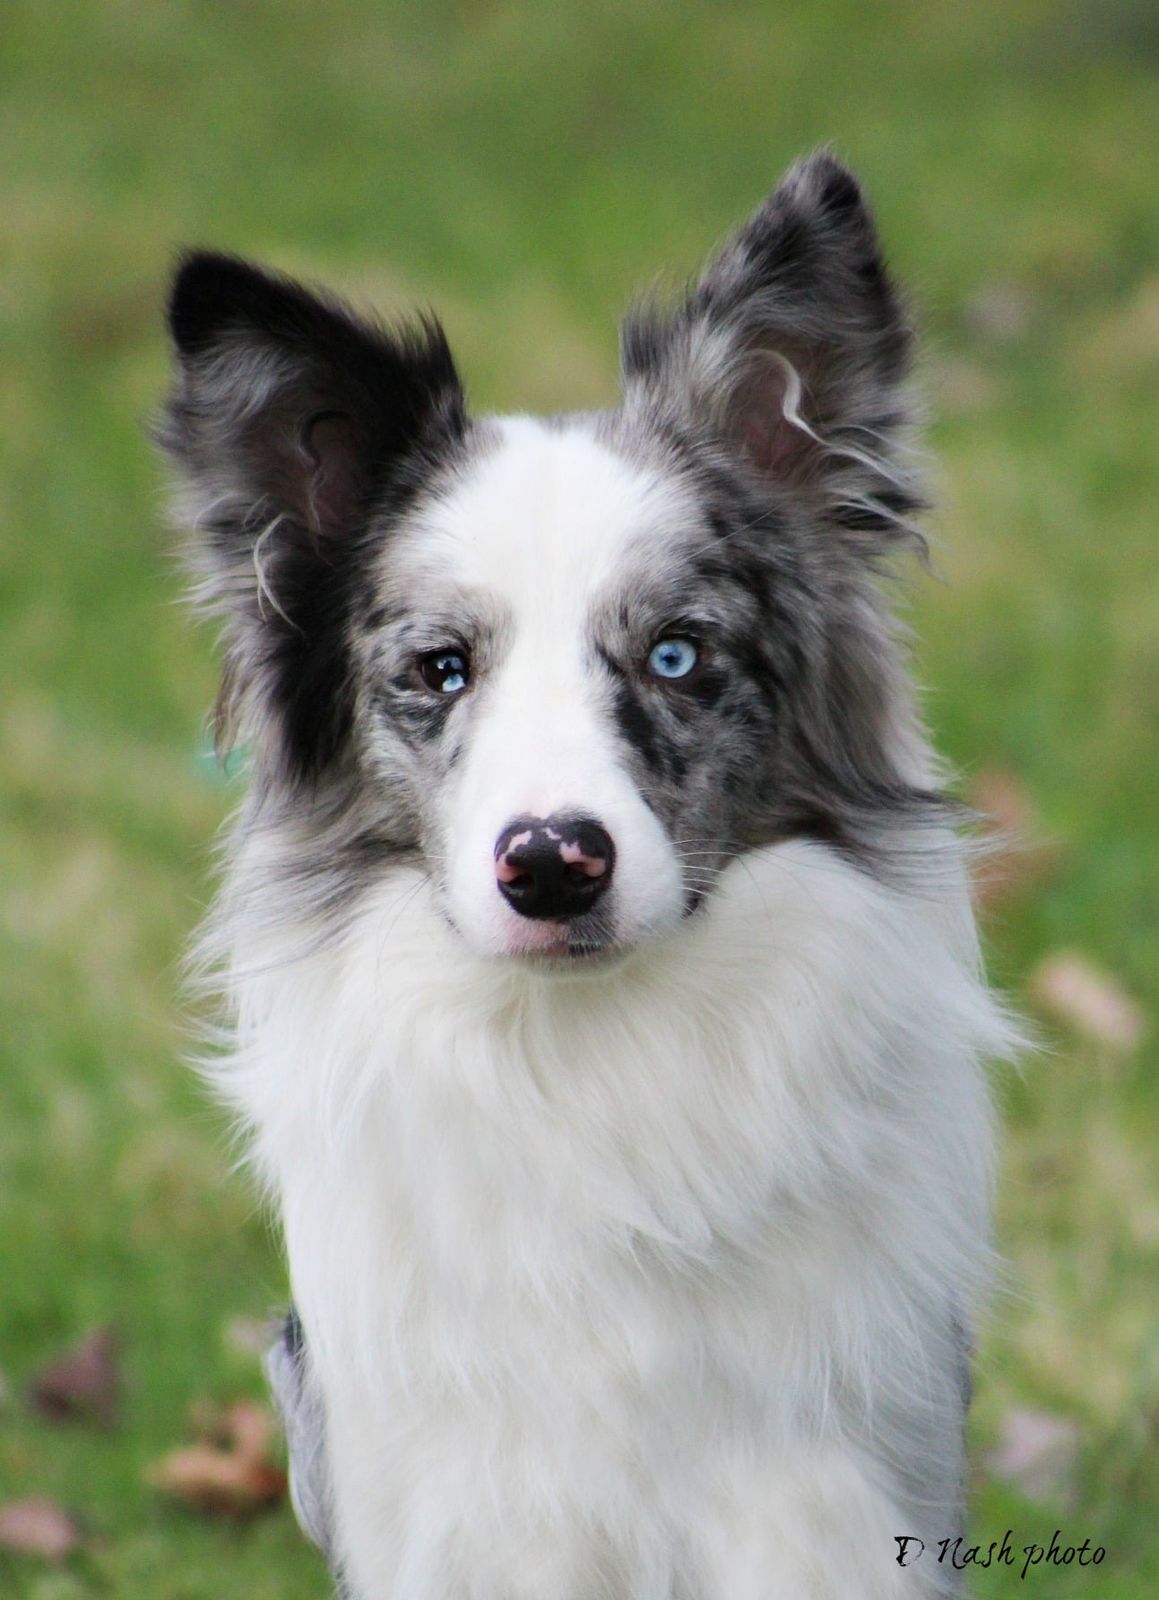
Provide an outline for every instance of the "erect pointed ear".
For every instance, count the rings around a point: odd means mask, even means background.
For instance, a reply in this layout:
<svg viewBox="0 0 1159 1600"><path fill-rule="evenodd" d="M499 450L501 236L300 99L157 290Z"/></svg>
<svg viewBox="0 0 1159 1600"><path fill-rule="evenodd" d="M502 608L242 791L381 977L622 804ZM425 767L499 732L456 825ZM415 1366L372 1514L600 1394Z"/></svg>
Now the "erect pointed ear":
<svg viewBox="0 0 1159 1600"><path fill-rule="evenodd" d="M278 715L285 751L299 768L315 769L337 749L349 712L344 650L347 616L370 515L410 489L427 460L461 436L466 424L463 392L441 329L431 318L396 334L359 319L343 304L231 256L199 251L182 259L167 308L177 364L175 384L158 428L158 439L178 470L182 486L181 515L195 532L194 560L200 574L199 600L226 617L228 660L218 730L256 698Z"/></svg>
<svg viewBox="0 0 1159 1600"><path fill-rule="evenodd" d="M464 396L441 330L432 319L394 336L364 321L335 299L311 292L291 280L226 255L199 251L186 257L177 271L169 303L169 324L178 360L177 382L162 425L162 441L217 526L233 518L255 533L279 517L324 542L354 532L372 494L413 450L435 434L462 431Z"/></svg>
<svg viewBox="0 0 1159 1600"><path fill-rule="evenodd" d="M766 483L817 490L832 521L857 535L908 535L907 514L923 502L903 448L910 420L906 391L913 340L908 317L885 268L871 212L852 173L824 152L800 161L714 260L684 303L671 315L646 307L626 321L621 342L626 401L724 443Z"/></svg>

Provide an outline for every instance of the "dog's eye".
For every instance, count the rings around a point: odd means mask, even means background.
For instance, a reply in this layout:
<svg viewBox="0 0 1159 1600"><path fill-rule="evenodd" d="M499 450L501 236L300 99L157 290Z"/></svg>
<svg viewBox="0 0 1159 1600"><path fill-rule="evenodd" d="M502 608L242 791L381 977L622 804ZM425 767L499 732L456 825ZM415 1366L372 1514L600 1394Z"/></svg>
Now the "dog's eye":
<svg viewBox="0 0 1159 1600"><path fill-rule="evenodd" d="M422 681L430 690L443 695L456 695L467 689L470 678L470 663L467 653L454 649L443 649L426 653L418 658L417 669Z"/></svg>
<svg viewBox="0 0 1159 1600"><path fill-rule="evenodd" d="M648 669L653 676L668 680L684 678L692 672L699 660L699 652L693 640L681 637L665 637L658 641L648 657Z"/></svg>

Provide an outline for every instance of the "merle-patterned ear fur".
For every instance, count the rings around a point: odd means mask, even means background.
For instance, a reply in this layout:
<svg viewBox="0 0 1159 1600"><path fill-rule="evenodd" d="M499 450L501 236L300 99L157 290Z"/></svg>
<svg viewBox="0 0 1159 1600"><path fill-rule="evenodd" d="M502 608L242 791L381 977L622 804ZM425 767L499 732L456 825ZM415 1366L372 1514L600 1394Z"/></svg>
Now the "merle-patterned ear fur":
<svg viewBox="0 0 1159 1600"><path fill-rule="evenodd" d="M290 776L312 779L340 753L352 712L346 643L351 601L368 552L368 522L411 494L424 469L465 431L464 395L442 332L432 318L396 335L366 323L341 304L236 258L199 251L182 259L169 300L169 323L177 359L176 382L157 432L183 483L182 517L196 533L197 599L226 619L227 664L218 711L218 744L228 745L240 716Z"/></svg>
<svg viewBox="0 0 1159 1600"><path fill-rule="evenodd" d="M670 315L645 306L626 321L621 340L626 400L725 444L767 482L816 491L831 522L871 555L900 536L921 541L907 518L923 501L903 447L910 418L905 388L913 339L907 315L886 272L872 217L854 175L832 157L820 152L800 162L725 247L678 310Z"/></svg>

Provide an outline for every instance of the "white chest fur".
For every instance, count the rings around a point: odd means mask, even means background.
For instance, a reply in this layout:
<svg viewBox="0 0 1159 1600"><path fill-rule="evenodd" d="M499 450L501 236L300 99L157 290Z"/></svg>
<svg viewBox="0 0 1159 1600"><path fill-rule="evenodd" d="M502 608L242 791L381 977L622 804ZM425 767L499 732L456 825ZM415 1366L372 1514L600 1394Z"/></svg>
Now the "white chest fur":
<svg viewBox="0 0 1159 1600"><path fill-rule="evenodd" d="M466 960L413 881L400 876L365 908L342 947L287 962L297 928L259 937L233 926L239 1050L221 1066L220 1085L244 1114L285 1223L294 1290L327 1409L340 1552L358 1600L793 1600L939 1593L935 1577L898 1571L895 1534L951 1535L959 1500L961 1318L985 1259L989 1121L980 1058L1004 1047L1004 1028L978 978L971 922L960 891L930 901L888 890L813 846L791 845L752 856L730 871L706 915L613 971L552 978Z"/></svg>

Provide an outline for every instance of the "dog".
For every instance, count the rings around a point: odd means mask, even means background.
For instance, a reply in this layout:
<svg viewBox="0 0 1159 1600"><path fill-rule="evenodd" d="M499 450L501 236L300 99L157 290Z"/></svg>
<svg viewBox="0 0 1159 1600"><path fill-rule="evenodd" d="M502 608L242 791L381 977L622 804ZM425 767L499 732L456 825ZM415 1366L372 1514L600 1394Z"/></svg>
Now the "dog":
<svg viewBox="0 0 1159 1600"><path fill-rule="evenodd" d="M1012 1031L982 976L960 821L920 720L888 594L894 555L921 550L924 491L913 448L912 327L858 181L825 151L797 164L676 304L644 303L622 329L622 405L598 414L473 419L442 328L431 315L391 329L289 279L220 253L183 256L167 308L177 376L159 428L191 539L196 599L224 624L218 745L245 741L251 776L200 953L229 1005L229 1044L206 1069L236 1114L284 1230L295 1309L269 1365L287 1419L298 1512L351 1600L888 1600L959 1592L933 1546L961 1532L970 1329L987 1271L992 1125L984 1063L1009 1052Z"/></svg>

